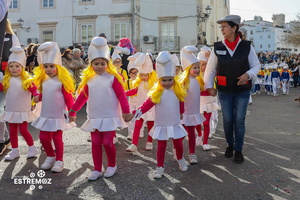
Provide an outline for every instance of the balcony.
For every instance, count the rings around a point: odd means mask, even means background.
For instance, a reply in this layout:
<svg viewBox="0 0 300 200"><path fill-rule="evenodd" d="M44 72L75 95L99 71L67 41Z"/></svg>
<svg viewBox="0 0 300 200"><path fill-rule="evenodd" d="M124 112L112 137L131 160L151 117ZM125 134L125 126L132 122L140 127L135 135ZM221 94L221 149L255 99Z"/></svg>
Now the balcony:
<svg viewBox="0 0 300 200"><path fill-rule="evenodd" d="M180 37L178 36L160 36L155 38L155 42L154 45L155 51L168 51L172 53L173 52L179 52L180 50Z"/></svg>

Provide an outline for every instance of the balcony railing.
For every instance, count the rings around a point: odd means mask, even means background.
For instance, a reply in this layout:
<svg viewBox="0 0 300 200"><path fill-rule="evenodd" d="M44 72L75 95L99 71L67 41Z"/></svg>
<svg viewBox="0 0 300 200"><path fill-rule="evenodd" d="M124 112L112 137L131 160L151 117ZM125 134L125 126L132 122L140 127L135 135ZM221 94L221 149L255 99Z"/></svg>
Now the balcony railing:
<svg viewBox="0 0 300 200"><path fill-rule="evenodd" d="M179 52L180 50L180 37L178 36L160 36L155 38L155 42L154 45L155 51L162 51Z"/></svg>

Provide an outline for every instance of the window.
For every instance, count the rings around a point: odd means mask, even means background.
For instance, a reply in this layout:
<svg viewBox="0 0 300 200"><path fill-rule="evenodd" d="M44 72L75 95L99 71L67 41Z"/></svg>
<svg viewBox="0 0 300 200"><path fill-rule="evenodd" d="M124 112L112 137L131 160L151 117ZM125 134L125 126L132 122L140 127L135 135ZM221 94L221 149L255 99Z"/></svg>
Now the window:
<svg viewBox="0 0 300 200"><path fill-rule="evenodd" d="M90 5L94 5L95 4L95 0L79 0L78 3L78 5L83 6Z"/></svg>
<svg viewBox="0 0 300 200"><path fill-rule="evenodd" d="M118 42L120 38L125 38L123 37L131 38L131 31L130 33L131 28L130 23L131 17L127 15L117 16L111 15L111 37L112 35L111 41L114 42Z"/></svg>
<svg viewBox="0 0 300 200"><path fill-rule="evenodd" d="M271 48L271 46L272 45L268 44L268 48Z"/></svg>
<svg viewBox="0 0 300 200"><path fill-rule="evenodd" d="M253 30L251 30L250 33L250 35L253 35Z"/></svg>
<svg viewBox="0 0 300 200"><path fill-rule="evenodd" d="M112 0L113 5L115 3L127 3L131 1L129 0Z"/></svg>
<svg viewBox="0 0 300 200"><path fill-rule="evenodd" d="M269 36L268 34L268 38L271 38L270 34Z"/></svg>
<svg viewBox="0 0 300 200"><path fill-rule="evenodd" d="M40 25L39 26L40 36L39 34L40 41L41 43L49 41L56 41L56 27L58 22L41 22L36 24Z"/></svg>
<svg viewBox="0 0 300 200"><path fill-rule="evenodd" d="M262 39L262 35L260 35L260 39Z"/></svg>
<svg viewBox="0 0 300 200"><path fill-rule="evenodd" d="M227 0L224 0L224 6L227 7Z"/></svg>
<svg viewBox="0 0 300 200"><path fill-rule="evenodd" d="M9 10L10 9L17 9L18 7L18 0L12 0L10 4Z"/></svg>
<svg viewBox="0 0 300 200"><path fill-rule="evenodd" d="M127 23L114 23L114 41L118 41L122 38L128 37L127 34Z"/></svg>
<svg viewBox="0 0 300 200"><path fill-rule="evenodd" d="M166 50L169 51L173 51L178 49L178 44L179 37L177 37L177 18L175 17L160 17L161 21L159 25L160 25L160 36L162 37L159 37L159 50L162 51Z"/></svg>
<svg viewBox="0 0 300 200"><path fill-rule="evenodd" d="M46 8L50 7L54 7L54 0L43 0L42 7Z"/></svg>
<svg viewBox="0 0 300 200"><path fill-rule="evenodd" d="M89 43L92 39L94 34L92 33L94 32L93 29L93 24L82 24L81 27L81 43Z"/></svg>
<svg viewBox="0 0 300 200"><path fill-rule="evenodd" d="M262 43L260 46L261 50L262 48Z"/></svg>
<svg viewBox="0 0 300 200"><path fill-rule="evenodd" d="M42 36L43 34L43 43L46 42L55 40L54 39L54 34L52 30L45 30L47 31L43 31Z"/></svg>

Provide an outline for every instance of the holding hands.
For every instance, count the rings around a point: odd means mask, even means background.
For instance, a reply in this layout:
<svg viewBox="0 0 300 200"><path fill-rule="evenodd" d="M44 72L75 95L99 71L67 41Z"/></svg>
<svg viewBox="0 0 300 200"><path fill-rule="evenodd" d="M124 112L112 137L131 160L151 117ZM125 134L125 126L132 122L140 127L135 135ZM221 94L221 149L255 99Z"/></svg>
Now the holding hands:
<svg viewBox="0 0 300 200"><path fill-rule="evenodd" d="M134 116L132 113L123 113L122 116L125 122L128 122L132 120Z"/></svg>

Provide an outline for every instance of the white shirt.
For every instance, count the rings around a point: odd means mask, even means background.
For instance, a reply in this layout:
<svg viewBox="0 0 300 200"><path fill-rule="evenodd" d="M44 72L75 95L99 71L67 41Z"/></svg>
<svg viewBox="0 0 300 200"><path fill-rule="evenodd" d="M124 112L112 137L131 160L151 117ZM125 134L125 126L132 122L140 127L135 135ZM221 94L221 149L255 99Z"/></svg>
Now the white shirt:
<svg viewBox="0 0 300 200"><path fill-rule="evenodd" d="M217 65L218 59L214 52L214 50L212 50L207 65L204 75L205 89L214 87L214 78L216 75L217 69ZM260 65L261 66L255 51L252 45L251 44L250 51L248 57L249 66L250 68L246 73L249 75L250 79L255 79L260 69ZM221 42L224 44L232 58L238 46L241 41L241 39L240 38L234 50L229 49L225 43L225 39Z"/></svg>

